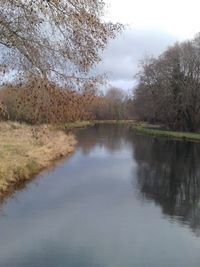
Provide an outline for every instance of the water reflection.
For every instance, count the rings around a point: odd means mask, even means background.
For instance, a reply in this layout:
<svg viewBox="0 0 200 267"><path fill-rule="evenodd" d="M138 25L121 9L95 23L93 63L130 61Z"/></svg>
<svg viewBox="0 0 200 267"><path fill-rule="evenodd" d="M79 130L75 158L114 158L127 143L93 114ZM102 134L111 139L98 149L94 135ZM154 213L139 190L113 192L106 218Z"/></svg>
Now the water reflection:
<svg viewBox="0 0 200 267"><path fill-rule="evenodd" d="M129 127L103 125L83 130L78 133L79 148L71 158L61 163L52 171L44 173L43 177L39 177L27 186L26 190L19 192L3 206L0 215L0 266L5 267L52 267L56 266L79 267L87 266L112 267L181 267L199 267L200 257L199 251L200 239L195 236L199 233L200 224L199 219L199 154L200 144L175 142L146 136L136 135ZM195 235L191 233L190 228L194 231ZM177 221L171 225L170 221Z"/></svg>
<svg viewBox="0 0 200 267"><path fill-rule="evenodd" d="M109 125L96 125L93 127L89 129L84 129L76 133L79 141L79 146L85 155L89 153L95 146L100 145L98 146L103 147L108 150L107 151L111 152L120 151L124 144L129 144L130 146L130 141L128 137L129 135L129 126L115 125L111 125L107 124Z"/></svg>
<svg viewBox="0 0 200 267"><path fill-rule="evenodd" d="M189 225L196 235L200 237L200 144L196 143L171 140L136 134L129 126L97 125L88 131L88 129L80 132L78 136L81 150L87 155L97 144L107 149L109 152L120 151L124 144L133 149L133 161L137 163L137 187L143 199L152 200L157 204L161 206L163 214L180 223ZM135 191L135 170L133 176L133 187Z"/></svg>
<svg viewBox="0 0 200 267"><path fill-rule="evenodd" d="M134 158L138 164L137 168L138 186L142 195L147 199L153 200L162 207L163 213L179 221L180 222L188 224L197 235L200 236L200 156L200 144L189 142L174 141L145 136L135 135L132 139L134 150Z"/></svg>

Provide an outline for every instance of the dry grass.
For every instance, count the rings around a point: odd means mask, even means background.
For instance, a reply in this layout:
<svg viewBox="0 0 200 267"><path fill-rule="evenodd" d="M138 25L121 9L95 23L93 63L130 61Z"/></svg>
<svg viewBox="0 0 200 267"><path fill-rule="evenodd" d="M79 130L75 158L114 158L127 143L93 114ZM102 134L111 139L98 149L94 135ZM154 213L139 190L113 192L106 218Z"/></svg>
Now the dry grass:
<svg viewBox="0 0 200 267"><path fill-rule="evenodd" d="M74 136L71 134L66 134L62 131L55 130L51 127L46 125L42 126L28 126L24 124L20 124L11 122L1 122L0 125L0 197L6 192L7 192L17 184L26 181L43 169L51 166L52 162L73 152L75 147L76 142Z"/></svg>

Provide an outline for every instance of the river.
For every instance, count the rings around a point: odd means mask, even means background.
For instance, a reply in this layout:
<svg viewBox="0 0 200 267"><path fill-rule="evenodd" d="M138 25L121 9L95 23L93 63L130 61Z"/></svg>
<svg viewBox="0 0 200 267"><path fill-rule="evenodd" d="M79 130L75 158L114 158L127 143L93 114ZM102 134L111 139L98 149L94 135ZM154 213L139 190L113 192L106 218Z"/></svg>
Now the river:
<svg viewBox="0 0 200 267"><path fill-rule="evenodd" d="M81 130L77 134L79 144L75 153L70 158L58 163L54 169L46 171L37 177L22 190L17 192L0 207L0 267L170 267L200 267L200 144L196 143L169 140L136 134L126 126L101 125Z"/></svg>

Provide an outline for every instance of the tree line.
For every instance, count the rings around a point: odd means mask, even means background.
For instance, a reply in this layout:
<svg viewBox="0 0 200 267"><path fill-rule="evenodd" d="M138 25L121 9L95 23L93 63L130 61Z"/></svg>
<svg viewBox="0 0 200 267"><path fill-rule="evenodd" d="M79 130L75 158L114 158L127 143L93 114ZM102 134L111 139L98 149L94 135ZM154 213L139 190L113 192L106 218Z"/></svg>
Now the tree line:
<svg viewBox="0 0 200 267"><path fill-rule="evenodd" d="M141 64L141 69L137 76L138 80L138 85L134 93L134 108L136 116L141 120L147 121L151 123L157 123L167 128L176 130L189 131L197 131L200 127L200 35L198 35L193 39L181 43L177 43L169 48L158 57L152 57L144 60Z"/></svg>
<svg viewBox="0 0 200 267"><path fill-rule="evenodd" d="M20 85L7 84L0 89L0 120L8 120L24 122L31 124L54 123L62 123L85 120L119 120L130 119L132 114L132 100L126 95L122 89L111 87L104 93L87 87L79 91L66 88L44 79L28 79L28 81Z"/></svg>
<svg viewBox="0 0 200 267"><path fill-rule="evenodd" d="M90 75L90 71L101 59L101 51L105 49L109 40L116 37L124 27L118 23L106 22L104 18L105 8L105 4L103 0L29 0L2 0L0 8L0 119L8 120L7 119L27 122L32 124L39 123L61 123L71 121L91 119L122 119L128 116L128 101L120 89L112 88L106 93L102 94L96 88L104 81L104 77L97 76L93 77Z"/></svg>

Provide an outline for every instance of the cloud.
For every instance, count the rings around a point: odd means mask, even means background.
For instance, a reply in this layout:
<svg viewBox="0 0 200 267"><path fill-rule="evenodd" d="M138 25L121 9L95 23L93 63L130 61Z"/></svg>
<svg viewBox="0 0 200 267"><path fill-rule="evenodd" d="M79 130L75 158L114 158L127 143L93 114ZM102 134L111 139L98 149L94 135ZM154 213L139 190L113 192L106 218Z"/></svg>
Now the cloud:
<svg viewBox="0 0 200 267"><path fill-rule="evenodd" d="M107 20L115 21L120 22L126 24L132 25L136 28L140 27L147 28L159 29L174 35L180 40L191 38L200 31L200 22L199 17L200 1L198 0L182 1L184 0L169 0L165 1L155 0L148 1L150 0L125 0L121 1L111 0L105 0L108 6L106 16Z"/></svg>
<svg viewBox="0 0 200 267"><path fill-rule="evenodd" d="M130 87L131 83L135 84L134 77L138 71L138 67L139 61L148 55L158 55L164 51L168 46L176 42L176 38L168 33L152 29L141 29L130 29L126 30L119 36L114 40L110 41L109 45L102 55L103 60L97 67L95 70L98 74L106 73L111 83L117 86L121 86L126 89Z"/></svg>

